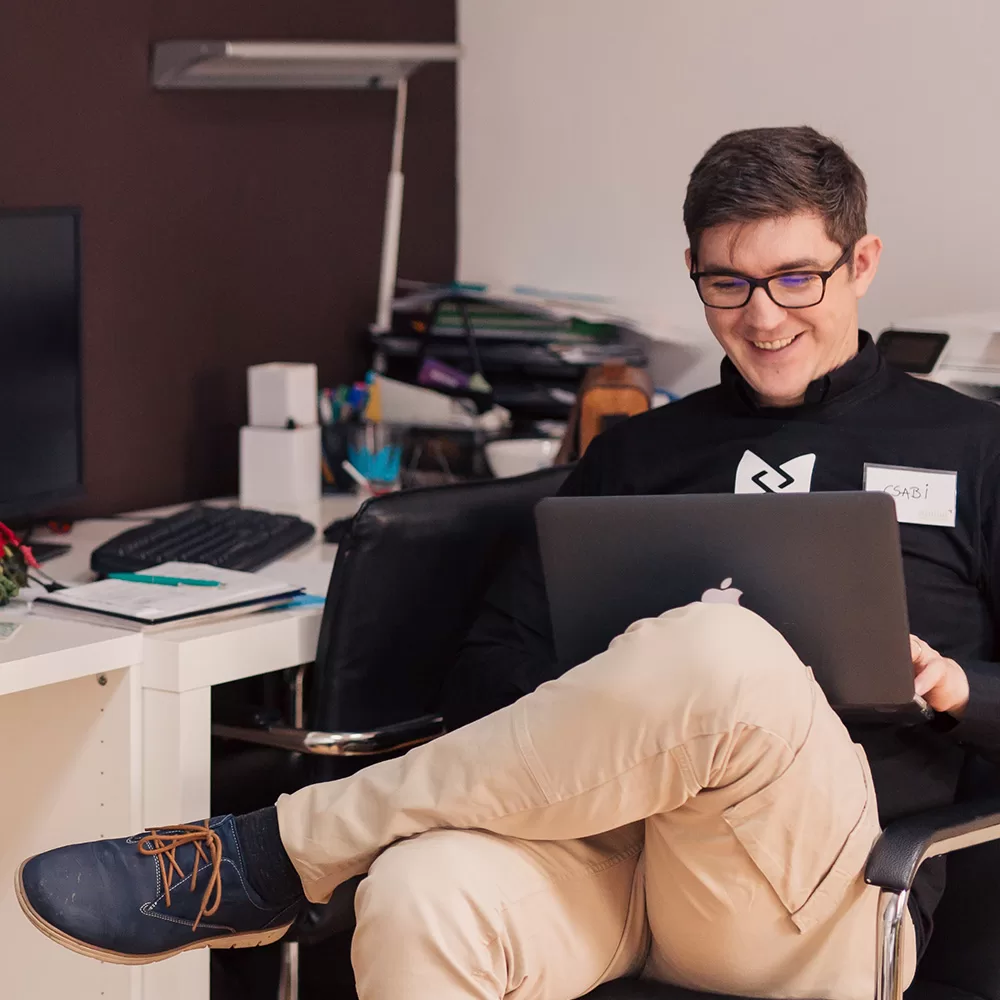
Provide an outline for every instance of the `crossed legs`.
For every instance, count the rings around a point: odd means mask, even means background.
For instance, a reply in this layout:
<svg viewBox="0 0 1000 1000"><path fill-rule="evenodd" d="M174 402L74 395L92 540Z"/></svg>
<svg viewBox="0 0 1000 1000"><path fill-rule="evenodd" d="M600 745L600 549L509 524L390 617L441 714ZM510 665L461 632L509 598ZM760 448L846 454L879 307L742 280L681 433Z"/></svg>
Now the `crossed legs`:
<svg viewBox="0 0 1000 1000"><path fill-rule="evenodd" d="M361 1000L572 999L605 980L634 972L699 989L759 996L870 1000L874 987L876 895L859 877L879 827L867 763L804 666L777 631L751 612L737 607L694 604L634 625L606 651L499 712L396 759L371 766L348 779L307 787L277 803L282 840L311 899L321 900L349 876L368 871L358 895L354 957ZM914 961L910 930L909 973Z"/></svg>

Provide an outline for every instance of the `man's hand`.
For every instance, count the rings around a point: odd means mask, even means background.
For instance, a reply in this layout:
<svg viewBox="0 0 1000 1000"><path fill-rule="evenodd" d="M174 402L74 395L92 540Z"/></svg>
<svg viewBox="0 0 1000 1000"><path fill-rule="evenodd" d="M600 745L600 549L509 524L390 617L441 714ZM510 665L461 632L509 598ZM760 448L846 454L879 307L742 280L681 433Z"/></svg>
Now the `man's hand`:
<svg viewBox="0 0 1000 1000"><path fill-rule="evenodd" d="M910 634L911 655L915 676L915 692L926 700L930 707L939 712L945 712L958 717L969 703L970 691L968 679L963 669L955 660L944 657L917 636Z"/></svg>

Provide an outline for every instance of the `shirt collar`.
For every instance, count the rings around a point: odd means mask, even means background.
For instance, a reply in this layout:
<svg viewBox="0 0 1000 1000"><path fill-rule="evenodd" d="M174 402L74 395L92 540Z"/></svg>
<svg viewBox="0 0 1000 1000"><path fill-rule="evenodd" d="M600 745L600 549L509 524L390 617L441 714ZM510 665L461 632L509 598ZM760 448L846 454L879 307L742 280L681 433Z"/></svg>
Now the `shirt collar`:
<svg viewBox="0 0 1000 1000"><path fill-rule="evenodd" d="M812 381L806 389L804 402L800 407L778 408L761 406L749 386L728 357L722 359L720 375L722 385L754 411L780 411L786 413L809 407L826 404L858 386L868 382L883 371L885 364L870 334L863 330L859 330L858 352L843 365Z"/></svg>

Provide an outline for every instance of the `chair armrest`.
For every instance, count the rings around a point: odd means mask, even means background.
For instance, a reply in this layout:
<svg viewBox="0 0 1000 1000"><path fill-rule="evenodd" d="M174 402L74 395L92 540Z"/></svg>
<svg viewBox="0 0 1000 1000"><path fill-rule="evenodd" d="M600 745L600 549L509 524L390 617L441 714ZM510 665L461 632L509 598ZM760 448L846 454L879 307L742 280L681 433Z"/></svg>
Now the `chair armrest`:
<svg viewBox="0 0 1000 1000"><path fill-rule="evenodd" d="M443 717L429 715L415 719L363 732L328 732L282 727L253 728L217 724L212 726L212 735L300 753L336 756L359 756L386 753L427 742L445 732Z"/></svg>
<svg viewBox="0 0 1000 1000"><path fill-rule="evenodd" d="M917 871L925 859L1000 838L1000 797L993 796L927 811L889 824L873 847L866 866L865 882L895 892L909 892Z"/></svg>

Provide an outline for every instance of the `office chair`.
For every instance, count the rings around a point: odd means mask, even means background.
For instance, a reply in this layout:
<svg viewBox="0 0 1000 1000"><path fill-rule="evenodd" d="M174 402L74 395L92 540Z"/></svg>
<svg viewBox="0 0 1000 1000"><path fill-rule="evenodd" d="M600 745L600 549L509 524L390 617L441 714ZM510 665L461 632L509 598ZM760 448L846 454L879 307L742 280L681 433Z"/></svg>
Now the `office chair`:
<svg viewBox="0 0 1000 1000"><path fill-rule="evenodd" d="M314 668L297 670L293 685L292 727L213 726L215 736L257 744L251 754L226 753L222 761L213 761L213 811L247 811L270 803L282 791L292 791L306 783L343 777L381 755L396 753L441 734L445 729L438 711L441 686L478 611L482 597L506 555L512 537L529 525L536 501L557 492L570 469L557 467L521 477L402 492L370 500L362 506L340 543L329 586ZM358 879L340 887L325 907L310 907L287 937L282 962L283 1000L294 1000L298 943L314 943L353 927L353 896ZM305 711L307 679L309 710Z"/></svg>
<svg viewBox="0 0 1000 1000"><path fill-rule="evenodd" d="M557 491L568 471L560 468L517 478L412 491L369 500L356 515L337 552L318 646L308 715L309 727L304 727L304 670L297 674L294 725L262 728L221 725L212 729L217 735L291 753L302 765L294 785L344 776L380 755L399 752L441 734L444 722L437 712L443 679L456 657L481 600L514 535L528 529L536 501ZM866 881L882 889L877 933L880 966L874 990L875 1000L898 1000L902 995L900 968L906 903L915 872L924 859L976 845L967 855L972 864L952 867L935 934L908 995L922 1000L1000 1000L1000 905L981 886L1000 882L1000 846L986 843L1000 838L1000 784L992 767L985 767L970 787L976 798L890 824L874 846L865 872ZM281 1000L297 1000L297 941L314 942L352 927L355 880L340 887L326 906L310 907L289 934L283 957ZM712 995L639 980L617 980L589 993L589 1000L721 1000ZM981 946L956 963L947 946L966 939L970 903L978 921L973 936Z"/></svg>

